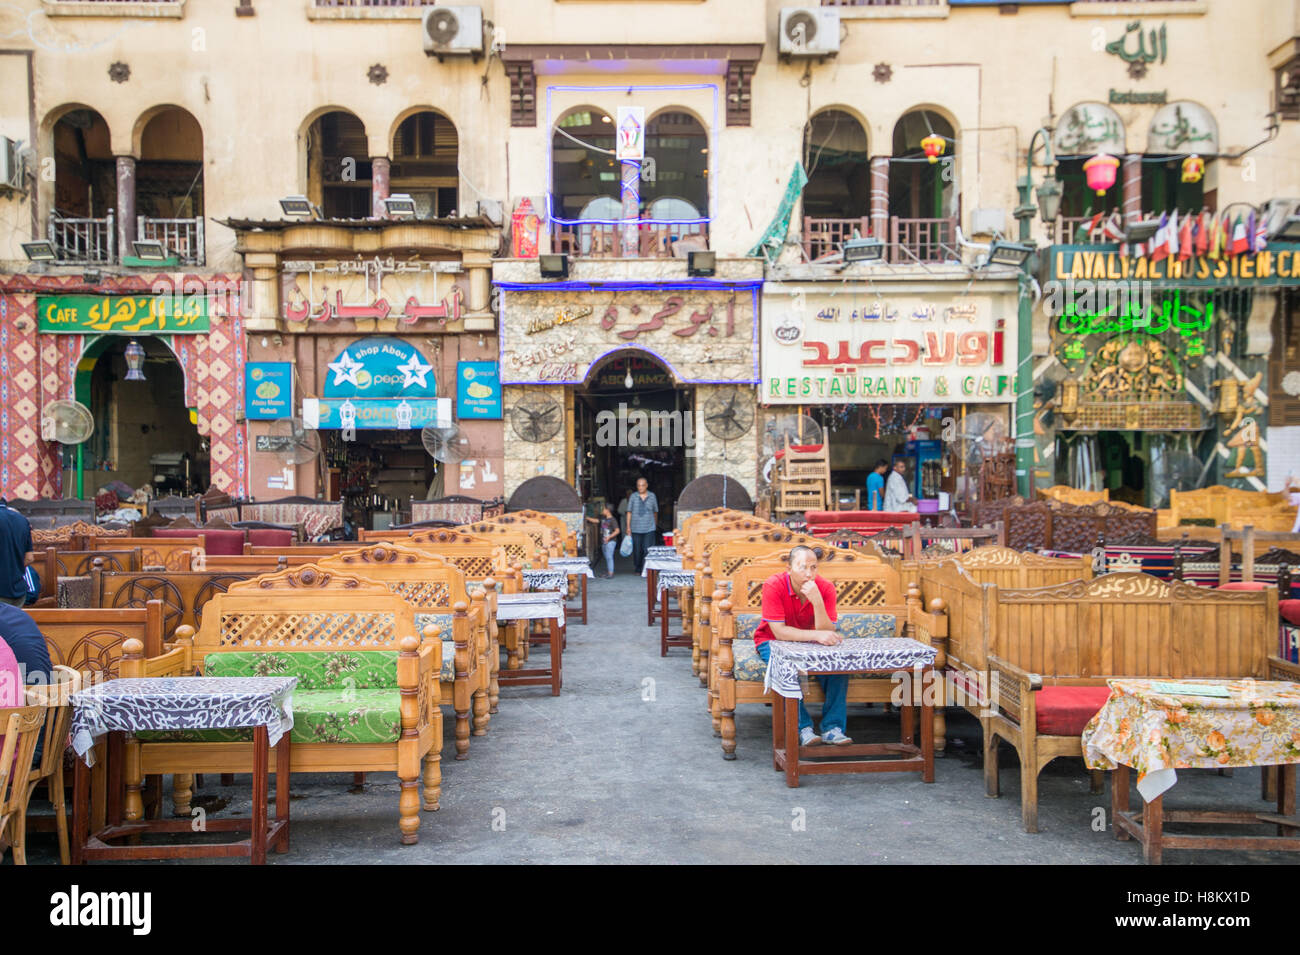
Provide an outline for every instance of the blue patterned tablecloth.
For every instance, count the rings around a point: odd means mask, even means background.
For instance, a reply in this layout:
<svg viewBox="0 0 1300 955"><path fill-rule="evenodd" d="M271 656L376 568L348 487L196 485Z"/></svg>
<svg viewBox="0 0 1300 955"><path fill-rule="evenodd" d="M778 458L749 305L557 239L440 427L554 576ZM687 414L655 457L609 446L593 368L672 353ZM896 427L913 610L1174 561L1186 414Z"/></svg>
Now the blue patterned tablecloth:
<svg viewBox="0 0 1300 955"><path fill-rule="evenodd" d="M678 571L661 571L657 577L657 598L662 596L663 591L668 588L693 587L695 582L695 573L691 571L680 570Z"/></svg>
<svg viewBox="0 0 1300 955"><path fill-rule="evenodd" d="M674 546L652 546L647 548L646 558L676 557L677 553Z"/></svg>
<svg viewBox="0 0 1300 955"><path fill-rule="evenodd" d="M772 641L764 688L785 697L799 699L803 697L800 679L801 674L831 671L884 672L910 671L914 667L934 664L936 648L908 638L888 637L884 638L850 638L833 647L811 642Z"/></svg>
<svg viewBox="0 0 1300 955"><path fill-rule="evenodd" d="M110 680L74 693L69 699L73 708L71 731L73 750L92 766L94 740L111 731L123 732L220 729L265 726L272 746L293 727L292 698L298 677L165 677Z"/></svg>
<svg viewBox="0 0 1300 955"><path fill-rule="evenodd" d="M563 570L547 568L548 569L526 570L522 571L524 581L532 591L549 591L567 589L567 575Z"/></svg>

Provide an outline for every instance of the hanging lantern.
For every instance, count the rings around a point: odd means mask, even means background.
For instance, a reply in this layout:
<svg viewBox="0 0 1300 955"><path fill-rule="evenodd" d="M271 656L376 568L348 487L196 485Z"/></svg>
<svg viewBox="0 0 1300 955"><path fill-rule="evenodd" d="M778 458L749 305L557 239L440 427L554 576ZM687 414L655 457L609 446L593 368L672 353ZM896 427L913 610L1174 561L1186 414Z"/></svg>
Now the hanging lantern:
<svg viewBox="0 0 1300 955"><path fill-rule="evenodd" d="M142 381L146 380L142 370L145 357L145 350L133 339L128 344L124 351L124 355L128 369L125 380L132 381Z"/></svg>
<svg viewBox="0 0 1300 955"><path fill-rule="evenodd" d="M1202 180L1205 170L1205 161L1197 154L1192 154L1183 160L1181 168L1181 181L1185 183L1196 183Z"/></svg>
<svg viewBox="0 0 1300 955"><path fill-rule="evenodd" d="M1096 191L1099 196L1104 196L1107 189L1115 184L1120 160L1116 157L1103 153L1091 158L1084 162L1083 167L1088 187Z"/></svg>
<svg viewBox="0 0 1300 955"><path fill-rule="evenodd" d="M939 157L944 154L946 147L946 142L943 137L933 134L921 139L921 145L928 160L932 164L938 161Z"/></svg>

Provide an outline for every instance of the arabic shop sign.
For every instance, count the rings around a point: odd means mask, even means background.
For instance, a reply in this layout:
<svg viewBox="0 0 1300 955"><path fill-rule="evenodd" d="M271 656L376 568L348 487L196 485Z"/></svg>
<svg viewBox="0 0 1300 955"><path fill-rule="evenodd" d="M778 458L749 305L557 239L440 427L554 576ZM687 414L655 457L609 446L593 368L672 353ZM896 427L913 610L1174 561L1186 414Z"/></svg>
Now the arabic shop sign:
<svg viewBox="0 0 1300 955"><path fill-rule="evenodd" d="M1016 343L1014 324L1017 314L1015 296L984 293L945 297L898 295L805 293L802 289L771 286L764 295L761 401L768 404L901 402L940 403L958 401L1009 402L1015 399Z"/></svg>
<svg viewBox="0 0 1300 955"><path fill-rule="evenodd" d="M49 334L206 334L210 330L207 298L202 296L160 295L127 296L121 295L61 295L37 297L38 332Z"/></svg>
<svg viewBox="0 0 1300 955"><path fill-rule="evenodd" d="M494 361L462 361L457 364L457 416L459 420L476 419L487 419L498 420L503 417L501 388L498 363Z"/></svg>
<svg viewBox="0 0 1300 955"><path fill-rule="evenodd" d="M388 337L372 337L359 340L345 348L327 367L323 392L325 397L354 398L433 398L437 396L434 368L414 347L399 339Z"/></svg>
<svg viewBox="0 0 1300 955"><path fill-rule="evenodd" d="M660 284L617 282L590 285L583 283L497 283L501 296L501 373L504 384L579 384L585 382L594 363L609 353L625 349L649 350L671 368L679 383L757 382L757 297L761 282L728 283L705 281Z"/></svg>
<svg viewBox="0 0 1300 955"><path fill-rule="evenodd" d="M1264 251L1214 259L1207 256L1193 256L1183 260L1170 256L1156 262L1148 257L1134 258L1099 245L1062 245L1051 247L1049 259L1049 281L1085 280L1109 282L1122 281L1147 281L1167 287L1205 287L1209 288L1264 287L1300 284L1300 244L1271 242Z"/></svg>
<svg viewBox="0 0 1300 955"><path fill-rule="evenodd" d="M305 428L328 430L352 428L363 429L412 430L428 426L449 427L452 423L450 398L422 399L324 399L303 399L302 414Z"/></svg>
<svg viewBox="0 0 1300 955"><path fill-rule="evenodd" d="M250 362L245 365L245 417L251 420L275 420L293 417L293 364L289 362Z"/></svg>
<svg viewBox="0 0 1300 955"><path fill-rule="evenodd" d="M1144 92L1134 91L1122 91L1110 88L1107 101L1111 104L1135 105L1142 104L1154 104L1163 105L1167 103L1168 90Z"/></svg>
<svg viewBox="0 0 1300 955"><path fill-rule="evenodd" d="M454 280L461 270L457 263L386 259L375 259L285 261L282 276L281 300L284 318L291 323L304 324L391 320L404 325L420 324L424 331L460 330L448 327L461 321L464 308L464 291Z"/></svg>
<svg viewBox="0 0 1300 955"><path fill-rule="evenodd" d="M1076 104L1065 113L1054 134L1053 145L1057 153L1063 155L1089 155L1101 152L1120 154L1125 153L1125 127L1117 113L1104 104L1092 102Z"/></svg>

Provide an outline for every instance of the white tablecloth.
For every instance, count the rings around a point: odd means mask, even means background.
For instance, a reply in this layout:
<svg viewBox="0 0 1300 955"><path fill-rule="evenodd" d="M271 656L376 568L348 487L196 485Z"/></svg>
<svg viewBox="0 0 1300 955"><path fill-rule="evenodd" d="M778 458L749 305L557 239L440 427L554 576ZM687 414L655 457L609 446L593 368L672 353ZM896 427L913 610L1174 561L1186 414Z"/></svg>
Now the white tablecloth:
<svg viewBox="0 0 1300 955"><path fill-rule="evenodd" d="M596 577L589 563L585 558L577 557L550 557L548 561L548 569L557 570L563 570L568 576L583 575L590 578Z"/></svg>
<svg viewBox="0 0 1300 955"><path fill-rule="evenodd" d="M661 571L681 571L683 567L680 557L674 553L672 556L654 557L647 556L643 566L642 576L646 577L649 570Z"/></svg>
<svg viewBox="0 0 1300 955"><path fill-rule="evenodd" d="M195 730L266 726L271 747L293 726L292 698L298 677L165 677L111 680L74 693L69 697L73 710L71 729L73 750L92 766L94 740L111 731L137 732L142 731Z"/></svg>
<svg viewBox="0 0 1300 955"><path fill-rule="evenodd" d="M907 638L888 637L884 638L850 638L835 646L825 646L819 643L772 640L764 687L788 698L802 699L801 674L822 671L910 671L913 667L933 664L936 654L934 647Z"/></svg>
<svg viewBox="0 0 1300 955"><path fill-rule="evenodd" d="M562 626L565 619L564 611L565 595L557 591L541 591L518 594L501 594L497 599L497 610L496 617L500 621L531 619L557 619Z"/></svg>

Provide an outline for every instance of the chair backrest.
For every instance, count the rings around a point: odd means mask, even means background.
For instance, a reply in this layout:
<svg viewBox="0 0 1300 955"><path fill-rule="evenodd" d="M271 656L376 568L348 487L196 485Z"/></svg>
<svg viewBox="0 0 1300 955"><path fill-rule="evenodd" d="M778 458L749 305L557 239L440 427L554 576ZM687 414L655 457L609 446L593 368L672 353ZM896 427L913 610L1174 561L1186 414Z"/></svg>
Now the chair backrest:
<svg viewBox="0 0 1300 955"><path fill-rule="evenodd" d="M144 538L123 537L107 538L90 538L87 542L91 550L111 550L140 549L141 567L163 567L171 571L190 571L195 555L204 553L204 541L200 531L196 536L165 538L152 537Z"/></svg>
<svg viewBox="0 0 1300 955"><path fill-rule="evenodd" d="M899 573L884 563L847 553L834 555L836 560L819 563L817 574L835 586L837 614L857 612L872 612L886 607L891 612L905 606ZM762 585L773 575L789 569L782 555L772 560L755 562L738 568L731 576L731 600L733 612L761 612Z"/></svg>
<svg viewBox="0 0 1300 955"><path fill-rule="evenodd" d="M549 525L520 516L516 513L509 513L504 515L486 519L479 523L496 525L512 530L519 530L529 535L538 551L546 553L550 556L563 556L565 551L565 530L555 528Z"/></svg>
<svg viewBox="0 0 1300 955"><path fill-rule="evenodd" d="M92 571L91 593L93 607L113 609L142 608L150 601L159 601L162 605L164 634L170 637L182 624L197 629L201 622L204 608L215 594L224 592L233 584L265 572L279 569L273 561L270 566L241 572L212 570L168 573L146 572L113 573L100 570Z"/></svg>
<svg viewBox="0 0 1300 955"><path fill-rule="evenodd" d="M429 552L401 544L379 543L362 548L350 550L319 560L316 565L323 571L351 575L382 583L417 608L453 608L458 602L469 603L465 576L453 563Z"/></svg>
<svg viewBox="0 0 1300 955"><path fill-rule="evenodd" d="M1049 557L995 545L985 545L971 550L955 558L963 569L977 582L994 584L1000 587L1031 588L1055 585L1081 579L1087 580L1094 576L1092 558L1086 555L1076 558ZM921 569L922 581L925 571Z"/></svg>
<svg viewBox="0 0 1300 955"><path fill-rule="evenodd" d="M484 501L461 495L453 495L431 500L419 500L412 497L410 505L412 523L434 520L449 521L454 525L478 521L484 517Z"/></svg>
<svg viewBox="0 0 1300 955"><path fill-rule="evenodd" d="M1252 592L1211 590L1139 573L1121 572L1049 587L1022 589L991 587L988 651L1019 667L1049 679L1089 678L1098 679L1115 676L1179 678L1265 678L1268 654L1276 647L1278 628L1277 589Z"/></svg>
<svg viewBox="0 0 1300 955"><path fill-rule="evenodd" d="M44 705L0 708L0 767L0 854L6 845L5 835L15 814L25 811L29 768L32 763L36 747L46 723L47 709Z"/></svg>
<svg viewBox="0 0 1300 955"><path fill-rule="evenodd" d="M696 536L695 540L689 551L689 557L695 561L708 561L716 548L724 543L768 531L779 530L779 525L753 518L746 519L701 530Z"/></svg>
<svg viewBox="0 0 1300 955"><path fill-rule="evenodd" d="M845 549L831 547L822 539L794 532L784 528L775 528L741 537L724 540L712 549L707 562L708 569L714 580L730 577L737 567L753 562L758 555L766 556L784 548L786 555L793 547L802 545L811 547L818 553L819 561L828 551Z"/></svg>
<svg viewBox="0 0 1300 955"><path fill-rule="evenodd" d="M443 558L460 570L469 584L477 583L498 574L504 575L509 569L509 559L503 546L486 537L467 534L455 529L420 530L408 538L399 538L396 542Z"/></svg>
<svg viewBox="0 0 1300 955"><path fill-rule="evenodd" d="M140 640L147 658L162 654L164 635L164 615L162 601L150 600L143 607L124 609L53 609L35 608L28 611L46 641L52 664L70 667L94 681L117 678L123 653L123 643L132 638Z"/></svg>
<svg viewBox="0 0 1300 955"><path fill-rule="evenodd" d="M679 546L684 543L691 531L699 522L722 516L729 515L735 517L744 517L753 515L736 509L723 507L716 507L700 511L698 511L683 519L675 537ZM612 507L616 515L619 501L614 501Z"/></svg>
<svg viewBox="0 0 1300 955"><path fill-rule="evenodd" d="M577 542L575 530L565 519L557 515L530 509L520 509L500 516L507 518L519 518L524 520L542 524L554 530L559 536L564 548L564 554L577 555ZM583 514L575 512L568 516L581 520ZM496 521L501 518L491 518Z"/></svg>
<svg viewBox="0 0 1300 955"><path fill-rule="evenodd" d="M1065 485L1056 485L1051 487L1038 489L1038 494L1041 499L1050 499L1077 505L1085 505L1109 500L1109 490L1093 491L1073 488Z"/></svg>
<svg viewBox="0 0 1300 955"><path fill-rule="evenodd" d="M504 548L509 561L521 561L531 563L535 566L544 566L547 555L546 545L539 546L535 537L524 530L509 526L486 522L470 524L455 529L467 534L485 538L497 546Z"/></svg>
<svg viewBox="0 0 1300 955"><path fill-rule="evenodd" d="M33 767L31 778L42 779L51 777L62 761L66 747L72 711L70 700L71 694L81 689L84 682L81 674L68 667L56 665L50 685L32 686L26 688L27 705L45 707L46 717L41 737L43 741L41 759L38 766Z"/></svg>
<svg viewBox="0 0 1300 955"><path fill-rule="evenodd" d="M271 651L287 653L306 651L399 650L402 639L417 635L413 607L382 583L338 573L311 564L235 583L224 593L213 595L193 643L194 663L201 663L209 653L229 651Z"/></svg>
<svg viewBox="0 0 1300 955"><path fill-rule="evenodd" d="M253 576L311 562L317 555L298 555L292 558L282 553L266 553L264 554L222 555L197 555L192 568L193 572L214 573L232 573ZM282 551L279 547L270 550Z"/></svg>

